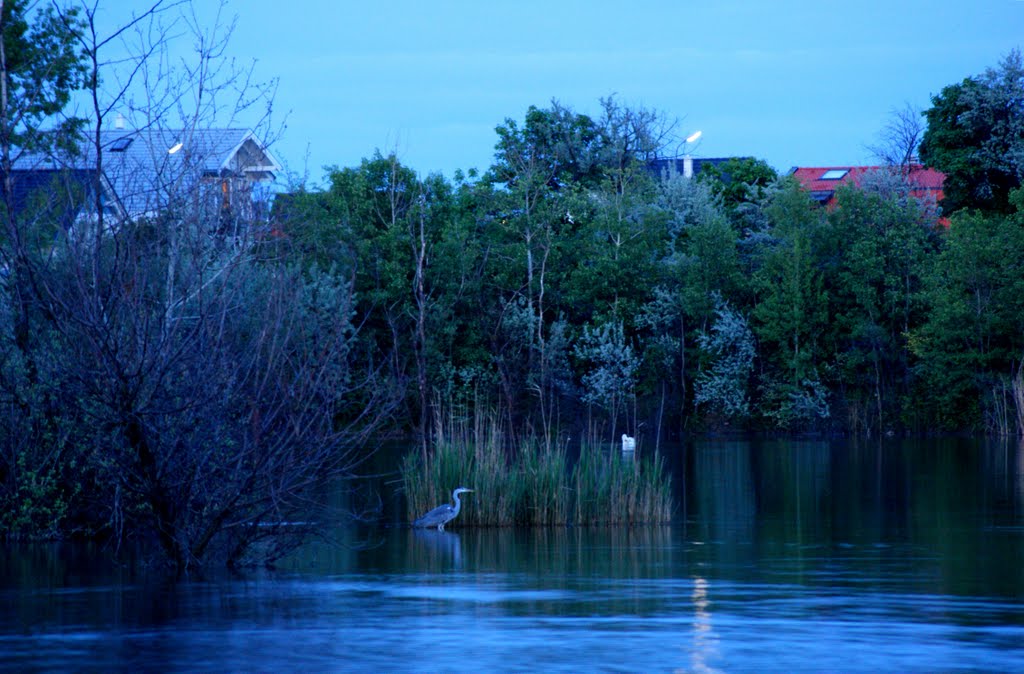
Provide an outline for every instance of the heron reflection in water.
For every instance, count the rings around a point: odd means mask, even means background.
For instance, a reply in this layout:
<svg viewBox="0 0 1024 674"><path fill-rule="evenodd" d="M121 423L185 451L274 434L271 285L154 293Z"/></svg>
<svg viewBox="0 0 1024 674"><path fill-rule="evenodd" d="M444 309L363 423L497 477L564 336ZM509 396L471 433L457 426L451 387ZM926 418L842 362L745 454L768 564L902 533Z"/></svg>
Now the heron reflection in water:
<svg viewBox="0 0 1024 674"><path fill-rule="evenodd" d="M461 505L459 494L470 492L474 490L464 487L458 487L452 492L453 504L444 504L433 509L411 523L414 527L431 528L435 528L439 531L444 531L444 526L455 518L460 513Z"/></svg>

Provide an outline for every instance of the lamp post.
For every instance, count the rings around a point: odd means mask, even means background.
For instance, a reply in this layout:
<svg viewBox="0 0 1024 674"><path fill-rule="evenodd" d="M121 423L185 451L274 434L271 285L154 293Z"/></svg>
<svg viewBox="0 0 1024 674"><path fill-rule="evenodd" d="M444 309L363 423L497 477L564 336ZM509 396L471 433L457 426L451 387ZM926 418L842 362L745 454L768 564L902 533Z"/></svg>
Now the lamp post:
<svg viewBox="0 0 1024 674"><path fill-rule="evenodd" d="M689 136L684 140L682 145L686 148L686 153L683 158L683 176L688 179L693 177L693 160L689 150L689 146L699 139L702 135L702 131L698 130Z"/></svg>

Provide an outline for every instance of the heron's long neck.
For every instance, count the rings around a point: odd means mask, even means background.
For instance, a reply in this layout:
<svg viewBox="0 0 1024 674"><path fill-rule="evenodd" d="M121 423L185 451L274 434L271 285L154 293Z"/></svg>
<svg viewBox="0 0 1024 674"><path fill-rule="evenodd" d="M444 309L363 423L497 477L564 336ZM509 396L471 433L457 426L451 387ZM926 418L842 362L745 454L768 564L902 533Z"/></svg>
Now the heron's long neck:
<svg viewBox="0 0 1024 674"><path fill-rule="evenodd" d="M461 506L461 502L458 493L453 492L454 508L452 517L454 518L460 511Z"/></svg>

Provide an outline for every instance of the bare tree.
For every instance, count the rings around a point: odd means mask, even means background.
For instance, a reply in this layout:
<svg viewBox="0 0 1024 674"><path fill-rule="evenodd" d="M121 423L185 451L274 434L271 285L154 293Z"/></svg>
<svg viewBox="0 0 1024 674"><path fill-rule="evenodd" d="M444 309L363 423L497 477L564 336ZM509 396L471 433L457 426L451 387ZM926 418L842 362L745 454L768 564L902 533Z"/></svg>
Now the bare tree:
<svg viewBox="0 0 1024 674"><path fill-rule="evenodd" d="M54 264L31 268L33 295L48 317L35 336L40 362L47 362L46 381L83 477L79 497L93 524L115 537L154 538L174 568L184 570L216 560L234 564L271 560L313 531L320 520L317 492L326 481L349 478L363 459L368 438L393 411L399 398L397 388L373 369L359 368L352 354L357 331L351 281L326 272L302 270L254 254L261 230L258 210L241 211L245 220L225 233L217 209L209 207L210 180L196 140L211 126L245 119L265 128L272 108L273 84L255 84L252 68L230 68L225 47L231 24L201 22L192 3L158 1L105 34L98 22L97 3L81 7L81 23L68 12L61 16L87 56L92 128L79 154L92 162L91 208L55 246ZM175 128L182 151L153 147L140 193L146 196L143 210L110 211L107 181L119 167L104 144L105 119L123 109L139 129L155 134ZM168 40L189 33L196 48L193 60L179 62L169 57Z"/></svg>
<svg viewBox="0 0 1024 674"><path fill-rule="evenodd" d="M922 111L907 102L902 108L891 109L889 120L880 133L878 142L867 147L883 165L898 169L901 173L906 174L917 161L917 150L926 129Z"/></svg>

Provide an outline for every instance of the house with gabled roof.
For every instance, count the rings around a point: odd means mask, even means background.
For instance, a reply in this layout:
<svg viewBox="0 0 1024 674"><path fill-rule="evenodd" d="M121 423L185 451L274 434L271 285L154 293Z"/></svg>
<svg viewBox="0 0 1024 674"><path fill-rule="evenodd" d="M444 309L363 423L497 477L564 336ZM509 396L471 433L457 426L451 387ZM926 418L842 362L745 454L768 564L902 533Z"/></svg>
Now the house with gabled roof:
<svg viewBox="0 0 1024 674"><path fill-rule="evenodd" d="M105 218L136 220L159 217L172 208L178 211L187 210L191 216L209 218L220 231L241 220L251 221L254 213L253 190L256 185L273 181L281 165L249 129L115 129L99 131L99 154L93 142L82 142L80 151L72 156L55 156L26 153L17 157L12 166L14 208L20 210L66 187L77 185L82 196L76 207L66 211L63 217L78 220L95 217L94 172L100 171L101 196Z"/></svg>
<svg viewBox="0 0 1024 674"><path fill-rule="evenodd" d="M790 170L790 174L809 192L811 197L823 206L830 207L834 205L836 191L840 186L849 184L860 186L865 177L873 172L894 170L902 173L910 187L910 196L923 201L931 200L936 203L942 199L943 195L942 189L945 177L943 173L919 164L912 164L907 167L862 166L795 167Z"/></svg>

